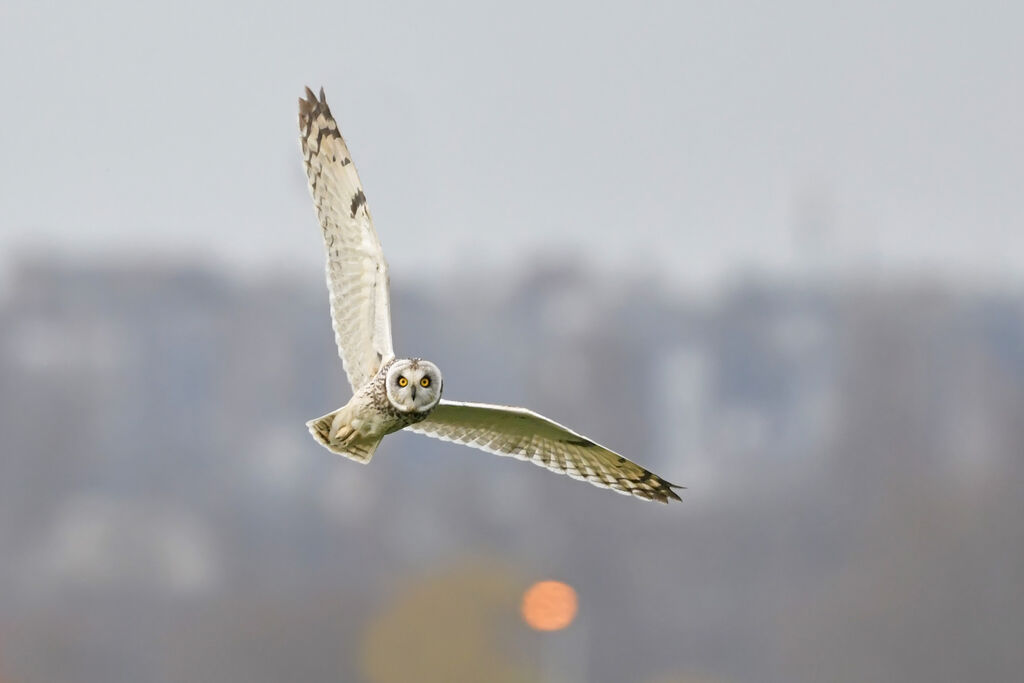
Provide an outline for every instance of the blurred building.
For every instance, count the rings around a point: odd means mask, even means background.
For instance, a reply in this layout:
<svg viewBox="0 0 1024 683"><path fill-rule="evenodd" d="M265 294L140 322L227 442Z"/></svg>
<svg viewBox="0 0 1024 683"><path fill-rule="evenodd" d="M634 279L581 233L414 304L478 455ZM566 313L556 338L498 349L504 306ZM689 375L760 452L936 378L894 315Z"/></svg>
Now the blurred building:
<svg viewBox="0 0 1024 683"><path fill-rule="evenodd" d="M314 444L302 423L345 402L349 393L333 343L322 284L275 279L242 283L187 265L54 265L28 261L17 266L0 310L0 648L5 674L17 681L370 680L389 667L380 625L399 640L416 637L395 615L414 614L419 629L458 633L473 667L500 661L507 680L543 680L546 642L510 617L483 618L539 577L572 582L581 597L573 666L594 681L649 680L1010 680L1021 667L1024 496L1018 495L1024 461L1024 295L902 280L821 284L750 278L703 300L682 300L639 280L617 287L583 270L544 267L513 282L482 288L471 274L428 288L397 284L393 293L396 351L434 359L445 373L447 397L526 405L587 434L688 487L681 507L644 504L517 462L410 435L388 437L369 468L338 459ZM481 623L469 631L449 624L470 614ZM415 644L396 642L393 657L412 656Z"/></svg>

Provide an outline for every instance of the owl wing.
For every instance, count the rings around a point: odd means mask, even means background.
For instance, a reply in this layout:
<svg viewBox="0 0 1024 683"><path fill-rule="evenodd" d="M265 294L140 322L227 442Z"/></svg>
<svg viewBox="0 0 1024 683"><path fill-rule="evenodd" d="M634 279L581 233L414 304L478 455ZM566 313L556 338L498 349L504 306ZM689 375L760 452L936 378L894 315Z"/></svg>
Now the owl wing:
<svg viewBox="0 0 1024 683"><path fill-rule="evenodd" d="M366 202L366 198L349 152L326 102L322 88L318 97L306 87L306 99L299 99L299 124L302 153L311 193L327 251L326 275L335 340L353 391L362 387L374 376L382 364L394 356L391 333L388 268Z"/></svg>
<svg viewBox="0 0 1024 683"><path fill-rule="evenodd" d="M408 430L443 440L463 444L499 455L515 457L599 486L648 500L667 502L680 499L672 487L683 488L670 483L635 463L567 428L527 409L487 404L442 401L425 420L408 426Z"/></svg>

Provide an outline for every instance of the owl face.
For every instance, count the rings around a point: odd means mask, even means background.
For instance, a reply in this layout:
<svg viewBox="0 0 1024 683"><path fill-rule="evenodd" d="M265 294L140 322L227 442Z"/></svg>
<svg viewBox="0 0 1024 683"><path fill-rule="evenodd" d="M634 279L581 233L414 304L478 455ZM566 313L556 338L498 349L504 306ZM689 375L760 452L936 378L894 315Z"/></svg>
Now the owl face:
<svg viewBox="0 0 1024 683"><path fill-rule="evenodd" d="M420 359L400 359L393 363L386 376L386 394L391 405L401 412L424 413L434 408L441 399L443 381L439 368L431 362Z"/></svg>

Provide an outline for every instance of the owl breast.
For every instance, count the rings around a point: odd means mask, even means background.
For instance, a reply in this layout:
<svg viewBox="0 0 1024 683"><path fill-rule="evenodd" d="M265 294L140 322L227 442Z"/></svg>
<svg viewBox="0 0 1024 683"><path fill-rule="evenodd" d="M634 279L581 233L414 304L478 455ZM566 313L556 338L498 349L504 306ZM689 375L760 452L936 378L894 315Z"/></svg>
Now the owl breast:
<svg viewBox="0 0 1024 683"><path fill-rule="evenodd" d="M383 436L399 430L409 425L422 421L427 415L402 413L388 404L385 399L383 403L374 400L364 403L363 409L358 411L352 422L353 428L364 436Z"/></svg>

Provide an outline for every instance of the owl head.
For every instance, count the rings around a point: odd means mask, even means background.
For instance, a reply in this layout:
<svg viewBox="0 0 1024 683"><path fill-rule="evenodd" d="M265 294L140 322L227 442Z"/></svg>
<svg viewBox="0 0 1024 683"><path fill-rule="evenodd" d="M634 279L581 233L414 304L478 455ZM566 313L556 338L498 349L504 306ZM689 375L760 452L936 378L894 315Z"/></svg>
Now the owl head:
<svg viewBox="0 0 1024 683"><path fill-rule="evenodd" d="M386 378L386 395L392 406L401 412L416 413L425 413L434 408L440 400L443 386L443 380L439 368L431 362L420 359L398 359L389 368Z"/></svg>

